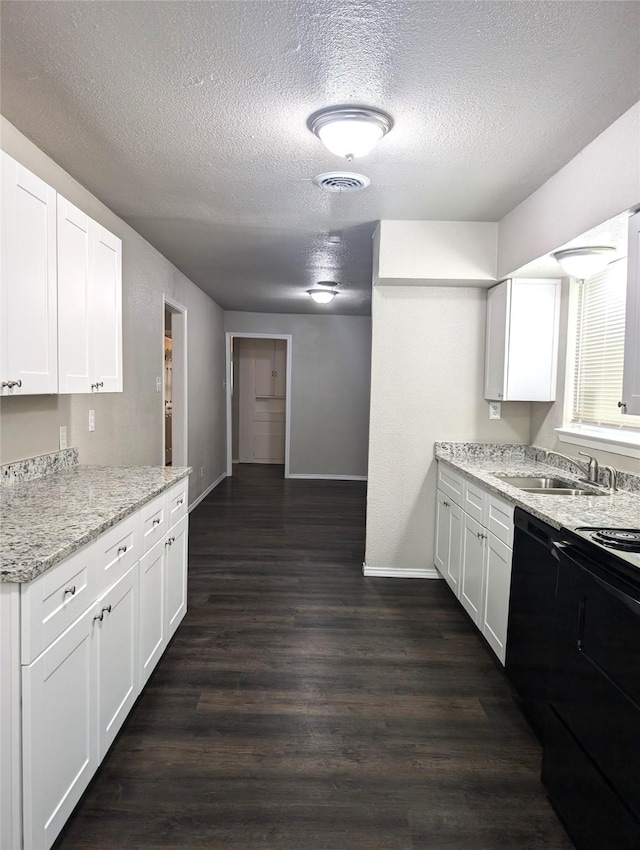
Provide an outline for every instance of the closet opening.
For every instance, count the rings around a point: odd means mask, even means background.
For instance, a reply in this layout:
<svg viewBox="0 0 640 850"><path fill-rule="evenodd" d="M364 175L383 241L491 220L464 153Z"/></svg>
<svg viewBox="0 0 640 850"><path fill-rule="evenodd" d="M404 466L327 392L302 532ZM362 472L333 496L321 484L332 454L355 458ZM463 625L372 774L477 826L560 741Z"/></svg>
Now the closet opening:
<svg viewBox="0 0 640 850"><path fill-rule="evenodd" d="M186 308L165 296L163 315L163 369L160 388L163 393L163 426L162 430L163 448L163 462L165 466L187 466L187 348L186 341L187 315Z"/></svg>

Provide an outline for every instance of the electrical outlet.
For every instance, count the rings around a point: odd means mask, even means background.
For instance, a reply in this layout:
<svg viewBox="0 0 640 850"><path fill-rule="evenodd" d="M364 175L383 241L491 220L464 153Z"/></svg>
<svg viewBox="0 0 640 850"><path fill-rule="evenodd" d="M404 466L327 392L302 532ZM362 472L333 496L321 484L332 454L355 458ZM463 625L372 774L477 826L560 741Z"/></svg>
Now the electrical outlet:
<svg viewBox="0 0 640 850"><path fill-rule="evenodd" d="M160 377L156 377L156 392L159 393L162 391L162 378Z"/></svg>
<svg viewBox="0 0 640 850"><path fill-rule="evenodd" d="M205 471L205 467L203 466L201 466L200 471L200 478L203 479L204 477Z"/></svg>
<svg viewBox="0 0 640 850"><path fill-rule="evenodd" d="M67 448L67 425L62 425L59 429L59 445L60 451Z"/></svg>
<svg viewBox="0 0 640 850"><path fill-rule="evenodd" d="M489 420L501 420L501 402L489 402Z"/></svg>
<svg viewBox="0 0 640 850"><path fill-rule="evenodd" d="M95 410L91 409L90 411L89 409L88 426L88 430L91 432L95 431Z"/></svg>

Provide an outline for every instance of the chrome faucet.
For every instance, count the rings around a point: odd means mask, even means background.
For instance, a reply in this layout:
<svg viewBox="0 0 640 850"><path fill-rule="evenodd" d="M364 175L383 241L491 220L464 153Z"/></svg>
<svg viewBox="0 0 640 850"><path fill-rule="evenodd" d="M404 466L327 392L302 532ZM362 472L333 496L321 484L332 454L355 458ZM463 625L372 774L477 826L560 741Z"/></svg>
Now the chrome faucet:
<svg viewBox="0 0 640 850"><path fill-rule="evenodd" d="M583 463L573 458L555 451L547 450L547 455L554 455L561 458L575 466L586 475L585 480L593 483L597 483L598 479L599 468L598 461L594 458L585 453L580 451L579 454L589 458L589 464Z"/></svg>
<svg viewBox="0 0 640 850"><path fill-rule="evenodd" d="M617 470L613 467L609 465L606 465L601 468L607 471L609 478L609 488L612 492L617 490Z"/></svg>

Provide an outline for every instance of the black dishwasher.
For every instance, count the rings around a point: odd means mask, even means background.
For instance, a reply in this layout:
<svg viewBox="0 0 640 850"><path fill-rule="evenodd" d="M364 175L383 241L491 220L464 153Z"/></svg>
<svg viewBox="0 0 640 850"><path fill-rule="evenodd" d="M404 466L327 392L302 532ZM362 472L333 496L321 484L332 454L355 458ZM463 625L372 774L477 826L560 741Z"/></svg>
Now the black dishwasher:
<svg viewBox="0 0 640 850"><path fill-rule="evenodd" d="M513 516L515 526L505 669L507 675L518 695L522 709L538 736L542 740L548 711L547 702L547 681L552 642L558 563L552 554L553 542L560 538L560 532L517 507Z"/></svg>

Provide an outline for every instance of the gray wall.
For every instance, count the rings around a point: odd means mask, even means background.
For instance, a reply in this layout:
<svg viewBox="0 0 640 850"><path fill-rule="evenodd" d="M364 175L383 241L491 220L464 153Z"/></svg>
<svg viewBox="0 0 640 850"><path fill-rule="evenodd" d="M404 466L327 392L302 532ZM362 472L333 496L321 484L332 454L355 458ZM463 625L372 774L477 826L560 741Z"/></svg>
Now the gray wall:
<svg viewBox="0 0 640 850"><path fill-rule="evenodd" d="M292 334L291 441L290 474L366 476L367 469L371 352L371 320L367 317L319 315L298 315L228 312L224 315L226 332L239 333Z"/></svg>
<svg viewBox="0 0 640 850"><path fill-rule="evenodd" d="M59 425L68 426L68 444L79 448L81 464L158 465L163 463L162 431L164 394L156 392L156 376L163 376L163 293L187 307L188 359L188 462L194 469L190 483L191 502L225 471L224 316L222 309L190 281L145 240L50 159L5 119L1 119L2 148L94 219L123 240L123 337L124 393L118 394L2 398L0 405L0 459L2 463L59 449ZM88 409L96 409L96 432L88 433ZM201 466L206 470L200 479Z"/></svg>

